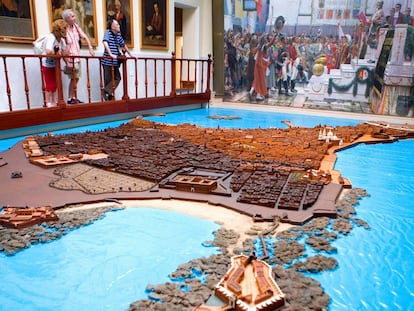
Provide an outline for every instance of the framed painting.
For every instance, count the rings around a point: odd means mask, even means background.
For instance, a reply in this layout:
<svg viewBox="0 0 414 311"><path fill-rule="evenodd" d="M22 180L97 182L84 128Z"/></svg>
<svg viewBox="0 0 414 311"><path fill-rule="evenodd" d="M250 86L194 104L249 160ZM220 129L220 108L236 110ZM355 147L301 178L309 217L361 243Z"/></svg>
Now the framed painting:
<svg viewBox="0 0 414 311"><path fill-rule="evenodd" d="M168 50L168 11L169 5L168 0L141 0L141 48L146 49L161 49Z"/></svg>
<svg viewBox="0 0 414 311"><path fill-rule="evenodd" d="M34 41L36 38L35 9L33 0L22 0L20 1L0 1L0 42L10 42L25 43Z"/></svg>
<svg viewBox="0 0 414 311"><path fill-rule="evenodd" d="M95 0L48 0L49 10L49 16L51 22L57 19L62 18L62 12L66 9L72 9L75 14L76 18L76 22L82 29L89 38L93 46L97 46L98 42L97 37L96 21L95 10L96 6L95 4ZM82 46L86 46L85 41Z"/></svg>
<svg viewBox="0 0 414 311"><path fill-rule="evenodd" d="M104 29L106 29L106 22L110 19L116 19L120 25L121 34L124 40L128 47L134 47L133 36L133 21L132 0L104 0L103 3L104 12L104 16L106 16L105 22Z"/></svg>

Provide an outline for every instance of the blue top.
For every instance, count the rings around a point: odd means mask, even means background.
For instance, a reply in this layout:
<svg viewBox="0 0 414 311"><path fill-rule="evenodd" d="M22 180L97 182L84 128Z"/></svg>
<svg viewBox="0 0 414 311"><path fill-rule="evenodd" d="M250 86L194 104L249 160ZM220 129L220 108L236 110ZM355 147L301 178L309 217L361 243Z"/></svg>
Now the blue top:
<svg viewBox="0 0 414 311"><path fill-rule="evenodd" d="M120 50L119 52L119 47L124 47L125 43L120 33L114 33L110 30L109 29L105 31L104 36L102 41L107 42L112 53L112 54L117 55L121 55ZM108 59L102 59L101 62L102 65L112 66L112 59L106 58ZM113 63L116 67L118 65L118 61L117 59L113 59ZM104 51L103 56L109 56L109 54L105 48Z"/></svg>

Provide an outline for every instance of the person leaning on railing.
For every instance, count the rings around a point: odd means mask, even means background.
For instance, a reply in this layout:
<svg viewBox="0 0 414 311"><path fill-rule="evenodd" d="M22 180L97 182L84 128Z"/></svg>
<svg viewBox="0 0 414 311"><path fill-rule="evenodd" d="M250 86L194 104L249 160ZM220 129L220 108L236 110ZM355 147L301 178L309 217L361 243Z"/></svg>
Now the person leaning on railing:
<svg viewBox="0 0 414 311"><path fill-rule="evenodd" d="M110 19L107 25L107 29L103 37L104 52L103 54L104 58L101 59L101 63L103 68L104 78L104 100L110 100L114 99L114 94L115 90L121 81L120 68L121 63L119 57L121 56L123 57L119 50L121 47L123 54L128 54L131 58L132 56L122 37L120 33L120 25L116 19ZM112 74L112 67L113 69L113 77Z"/></svg>
<svg viewBox="0 0 414 311"><path fill-rule="evenodd" d="M80 51L81 39L84 39L88 46L90 56L94 56L94 51L90 40L78 24L76 24L76 16L72 9L67 9L62 12L62 18L67 22L68 26L66 32L67 54L72 57L65 58L66 64L64 68L64 72L70 80L68 87L68 99L67 103L72 104L83 103L75 95L74 86L75 80L77 84L81 74L81 65L80 58L76 57L80 55Z"/></svg>
<svg viewBox="0 0 414 311"><path fill-rule="evenodd" d="M56 77L56 67L57 63L61 59L54 57L42 57L42 74L45 86L45 95L46 103L47 107L52 107L57 105L58 99ZM50 56L61 55L65 55L66 47L65 39L66 33L67 23L62 19L58 19L52 23L52 32L45 36L44 45L44 50L43 55Z"/></svg>

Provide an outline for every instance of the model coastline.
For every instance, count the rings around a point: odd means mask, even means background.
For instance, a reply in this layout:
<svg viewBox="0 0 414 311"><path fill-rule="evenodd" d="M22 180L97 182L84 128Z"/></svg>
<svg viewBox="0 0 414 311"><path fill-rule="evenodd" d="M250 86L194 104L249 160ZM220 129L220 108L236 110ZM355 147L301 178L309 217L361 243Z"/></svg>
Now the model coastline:
<svg viewBox="0 0 414 311"><path fill-rule="evenodd" d="M209 171L217 175L217 159L222 172L224 165L232 166L227 163L240 164L250 172L266 168L267 174L276 172L280 169L285 172L297 176L299 171L301 176L315 176L319 182L323 179L324 191L330 187L339 188L319 202L319 211L314 205L318 206L318 201L323 195L320 191L318 198L312 206L304 209L302 204L298 211L285 208L274 213L279 208L271 208L264 204L258 206L253 202L245 203L234 200L222 201L226 196L208 193L186 191L181 191L177 189L166 189L158 188L140 192L130 191L124 186L113 189L111 195L86 193L78 189L64 192L71 192L72 202L65 197L57 199L56 203L63 200L64 204L52 204L57 211L66 211L69 206L68 202L78 203L82 205L89 202L102 202L106 200L111 201L103 210L98 207L99 213L90 218L86 215L83 222L68 228L75 228L95 220L104 215L105 211L124 207L118 200L125 199L136 204L132 199L138 199L147 201L162 198L163 204L174 198L178 198L193 202L209 202L211 207L215 205L222 206L249 216L245 216L252 222L248 230L246 225L233 229L223 229L222 235L216 232L216 236L227 237L220 241L216 239L212 245L221 246L223 255L219 256L221 261L227 263L230 254L248 254L253 247L254 239L266 236L278 235L282 240L276 245L274 253L269 257L269 263L274 264L275 277L281 280L291 273L276 265L291 263L294 258L300 257L303 253L303 249L294 241L283 241L284 237L292 238L298 235L308 234L313 230L325 230L330 218L322 217L325 212L326 206L331 206L326 213L331 217L336 218L333 227L335 231L346 234L350 232L353 223L369 228L363 221L355 218L352 205L357 204L359 197L367 194L357 189L342 191L350 187L341 176L339 172L332 171L335 160L335 151L342 148L348 148L354 144L361 143L393 142L397 139L412 137L411 131L406 129L395 129L386 126L367 124L353 128L347 128L343 133L339 127L335 129L338 136L343 137L342 145L329 141L320 142L316 144L317 149L321 148L323 157L316 156L310 157L308 152L305 156L303 150L312 152L315 145L303 143L307 137L317 137L322 127L316 128L313 132L308 129L299 129L293 126L285 131L270 132L270 140L265 140L265 136L269 137L269 132L258 130L246 132L238 130L232 132L224 130L203 129L189 125L182 127L169 127L152 123L148 123L139 119L133 122L140 124L135 130L145 128L149 129L144 136L148 137L148 133L154 133L161 127L163 133L170 133L161 140L157 140L160 146L172 145L176 143L183 144L183 139L190 141L196 146L201 146L207 153L211 150L218 150L222 152L220 158L215 151L211 153L213 161L208 157L201 159L201 163L214 166L202 169L203 173ZM324 269L331 269L336 266L334 262L317 257L308 259L306 264L300 263L291 267L296 271L320 271ZM327 244L327 241L337 238L333 232L325 232L321 237L316 235L307 238L307 243L323 251L330 252L336 251ZM61 141L64 147L70 146L70 154L78 155L67 157L72 161L77 161L84 158L76 147L78 141L73 140L73 136L67 136ZM33 175L25 171L23 178L13 180L24 186L26 176L35 177L30 180L38 180L35 176L44 175L49 169L32 165ZM289 288L294 281L287 276L288 282L280 287L289 298L289 302L295 302L296 295ZM158 308L152 305L154 301L142 301L131 304L131 310L143 310L141 306L145 305L145 311ZM281 233L277 230L270 229L280 226L280 222L302 225L294 230L288 230ZM161 178L150 172L154 178L149 180L148 176L136 176L134 177L149 182L160 182L169 178L166 173ZM294 162L283 161L274 153L267 152L276 148L282 153L290 155ZM9 155L23 153L19 144L14 150L5 153L8 163L15 164L14 159ZM131 139L127 132L120 132L116 131L109 132L109 136L115 135L116 139L126 140ZM217 269L217 256L212 258L200 260L205 263L209 263L208 269ZM320 299L316 299L320 308L322 304L326 307L329 301L320 289ZM231 155L229 162L222 161L223 155L234 154L236 149L238 153L236 161ZM252 238L240 239L239 232L242 227ZM223 276L224 270L219 268L214 280L217 281ZM46 137L47 145L56 147L59 143L50 143L55 137ZM18 168L22 170L28 166L27 158L23 157L22 164ZM184 158L183 162L190 163L194 159L185 157L186 153L181 153L179 157ZM207 287L210 294L204 293L203 297L210 298L213 281ZM242 240L242 246L228 247L233 244L234 240ZM181 304L180 310L190 310L204 302L198 301L193 307L183 308ZM296 213L300 212L305 212L305 218L295 218ZM152 137L143 148L155 145ZM47 186L49 188L51 178L59 176L56 171L50 176ZM111 170L122 171L122 166L113 165ZM28 246L27 242L17 243L21 246L17 250ZM228 184L223 186L224 192L233 188ZM55 194L63 192L55 187L51 189ZM346 197L344 201L336 201L341 194ZM10 234L6 229L2 229L1 235ZM197 140L201 137L205 139L204 144ZM26 150L26 156L30 157L31 150ZM300 304L306 305L310 302L302 300ZM259 222L253 223L254 220L265 220L268 222ZM284 140L284 135L290 139L290 143ZM64 171L62 175L68 176L69 171ZM51 239L60 237L58 235L51 235ZM46 205L45 199L43 195L42 204ZM81 144L85 147L84 140L80 139ZM54 154L50 153L51 156L59 155L59 151ZM36 225L31 231L39 230ZM46 189L45 183L39 188ZM229 141L228 137L233 137L233 142ZM216 146L226 146L230 148L220 148ZM107 159L109 157L102 157L97 160ZM163 160L163 158L157 158L154 160ZM321 286L315 283L316 288ZM156 292L159 296L159 287ZM312 291L313 286L307 289ZM1 249L5 251L4 244ZM267 176L263 173L260 177ZM19 235L14 230L13 234ZM321 265L324 260L326 265ZM168 300L163 296L163 301ZM43 152L45 148L39 148ZM198 147L193 150L199 151ZM295 151L299 154L297 158ZM240 177L244 174L242 170ZM48 200L54 197L47 197ZM95 143L94 148L98 148ZM36 154L41 154L38 150ZM309 221L315 217L314 221ZM177 296L177 292L172 291ZM75 197L78 201L74 202ZM43 241L47 240L44 236ZM174 150L183 150L178 148ZM40 186L42 182L40 177ZM352 195L347 197L348 193ZM264 136L260 136L262 132ZM216 164L212 164L215 160Z"/></svg>

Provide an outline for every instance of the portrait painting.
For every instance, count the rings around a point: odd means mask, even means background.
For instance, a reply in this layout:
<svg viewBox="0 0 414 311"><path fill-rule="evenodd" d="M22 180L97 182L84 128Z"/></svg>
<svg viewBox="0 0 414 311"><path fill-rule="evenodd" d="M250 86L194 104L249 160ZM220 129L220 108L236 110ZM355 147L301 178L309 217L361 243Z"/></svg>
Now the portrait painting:
<svg viewBox="0 0 414 311"><path fill-rule="evenodd" d="M141 48L148 49L168 49L168 0L141 0Z"/></svg>
<svg viewBox="0 0 414 311"><path fill-rule="evenodd" d="M34 41L36 38L36 32L35 17L34 13L35 9L33 0L22 0L18 1L12 0L7 1L0 1L0 42L18 42L25 43Z"/></svg>
<svg viewBox="0 0 414 311"><path fill-rule="evenodd" d="M105 24L106 28L106 22L111 19L115 19L119 22L121 34L124 40L128 47L133 47L133 14L132 10L133 6L132 4L132 0L107 0L103 2L104 6L104 13L106 17Z"/></svg>
<svg viewBox="0 0 414 311"><path fill-rule="evenodd" d="M88 36L93 46L96 46L98 42L97 39L97 35L95 11L95 0L48 0L50 21L53 22L54 20L62 18L62 12L66 9L72 9L76 17L76 22L81 28Z"/></svg>

